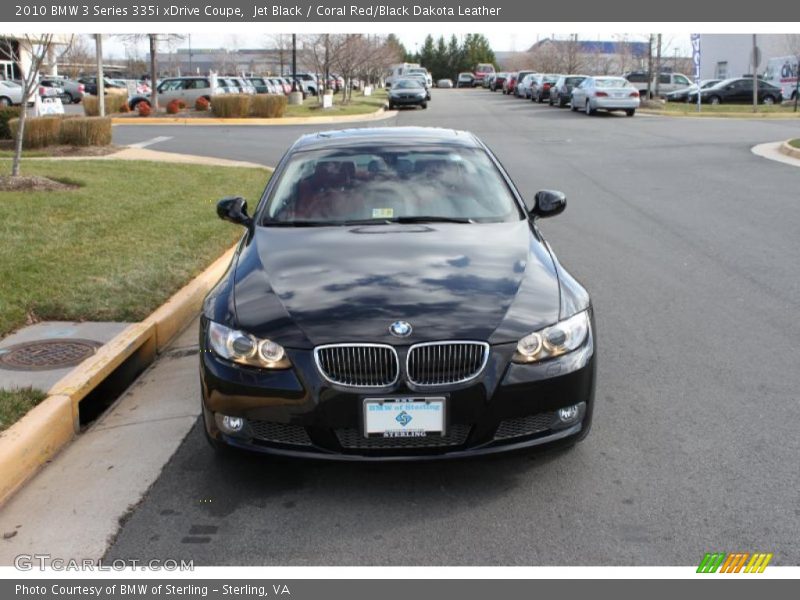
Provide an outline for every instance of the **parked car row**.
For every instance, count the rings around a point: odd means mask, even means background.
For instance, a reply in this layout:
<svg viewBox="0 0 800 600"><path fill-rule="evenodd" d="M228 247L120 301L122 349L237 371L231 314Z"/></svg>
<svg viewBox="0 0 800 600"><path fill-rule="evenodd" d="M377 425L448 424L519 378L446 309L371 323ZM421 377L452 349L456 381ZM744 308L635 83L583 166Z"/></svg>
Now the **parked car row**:
<svg viewBox="0 0 800 600"><path fill-rule="evenodd" d="M214 78L207 76L182 76L166 78L159 82L157 88L158 99L160 104L165 104L173 100L181 100L187 104L194 104L198 98L202 97L210 101L214 95L235 93L252 94L289 94L292 90L291 77L256 77L218 76ZM150 102L150 94L134 94L129 97L128 105L133 111L142 102ZM311 94L316 93L316 86L307 85L310 80L303 80L298 73L298 83L302 86L302 92Z"/></svg>
<svg viewBox="0 0 800 600"><path fill-rule="evenodd" d="M79 102L84 95L84 86L77 82L66 79L49 77L40 80L38 84L38 96L43 100L58 98L65 103ZM5 106L18 105L22 103L23 88L21 80L0 80L0 107Z"/></svg>
<svg viewBox="0 0 800 600"><path fill-rule="evenodd" d="M615 76L591 76L576 74L557 74L520 71L509 73L496 73L485 86L492 91L501 90L507 96L525 99L540 103L548 102L550 106L562 108L569 105L573 111L583 110L589 116L600 110L625 112L629 116L633 116L640 105L640 93L633 84L623 77Z"/></svg>
<svg viewBox="0 0 800 600"><path fill-rule="evenodd" d="M753 77L744 78L733 78L722 80L711 80L701 81L699 89L696 84L685 89L672 92L666 96L667 101L680 101L697 104L699 92L701 102L714 105L731 103L748 104L753 103ZM784 100L781 88L760 79L758 80L757 99L758 103L767 105L780 104Z"/></svg>
<svg viewBox="0 0 800 600"><path fill-rule="evenodd" d="M641 77L637 74L622 76L591 76L575 74L544 74L527 71L497 73L487 78L483 86L493 92L501 90L503 94L540 103L547 101L550 106L565 107L569 105L573 111L581 110L591 115L599 110L622 111L632 117L641 104L641 98L647 95L647 89L641 90ZM659 86L659 94L665 90L665 100L696 103L699 95L702 103L714 104L731 103L751 103L753 99L753 79L748 77L719 80L704 80L696 84L691 84L688 78L680 74L668 73L661 76L658 83L664 82L664 87ZM768 105L781 103L783 99L781 89L759 78L757 94L759 103ZM646 85L646 73L644 79Z"/></svg>

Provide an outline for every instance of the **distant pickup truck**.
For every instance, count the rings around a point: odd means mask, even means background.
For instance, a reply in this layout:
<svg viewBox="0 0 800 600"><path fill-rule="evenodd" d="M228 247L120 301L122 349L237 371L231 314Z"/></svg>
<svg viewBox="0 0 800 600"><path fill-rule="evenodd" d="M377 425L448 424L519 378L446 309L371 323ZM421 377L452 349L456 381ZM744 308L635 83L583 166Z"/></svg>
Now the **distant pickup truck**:
<svg viewBox="0 0 800 600"><path fill-rule="evenodd" d="M648 79L650 79L650 87L651 96L656 96L656 85L658 85L658 96L664 96L671 92L688 87L693 83L688 76L678 73L673 73L669 72L661 73L656 82L656 77L650 78L648 72L638 71L629 73L624 76L640 93L641 97L646 97L648 85Z"/></svg>

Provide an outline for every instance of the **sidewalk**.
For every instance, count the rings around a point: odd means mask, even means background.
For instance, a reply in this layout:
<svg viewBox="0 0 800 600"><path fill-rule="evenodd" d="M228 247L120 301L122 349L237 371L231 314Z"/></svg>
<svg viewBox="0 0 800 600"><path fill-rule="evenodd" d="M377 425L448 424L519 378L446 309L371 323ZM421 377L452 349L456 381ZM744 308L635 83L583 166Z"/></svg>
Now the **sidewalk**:
<svg viewBox="0 0 800 600"><path fill-rule="evenodd" d="M127 512L142 498L194 424L200 412L200 384L197 372L197 318L171 345L91 428L76 439L0 509L0 565L13 565L14 557L20 554L44 554L63 559L101 558Z"/></svg>

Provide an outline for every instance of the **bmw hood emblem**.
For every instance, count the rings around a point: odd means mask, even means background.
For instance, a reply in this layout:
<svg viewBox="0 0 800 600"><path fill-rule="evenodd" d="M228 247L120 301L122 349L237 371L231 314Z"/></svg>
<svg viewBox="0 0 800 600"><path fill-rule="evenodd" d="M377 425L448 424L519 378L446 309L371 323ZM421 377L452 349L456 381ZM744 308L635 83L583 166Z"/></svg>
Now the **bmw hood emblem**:
<svg viewBox="0 0 800 600"><path fill-rule="evenodd" d="M396 321L390 325L389 329L391 334L398 337L405 337L409 336L412 332L412 327L409 322L403 321Z"/></svg>

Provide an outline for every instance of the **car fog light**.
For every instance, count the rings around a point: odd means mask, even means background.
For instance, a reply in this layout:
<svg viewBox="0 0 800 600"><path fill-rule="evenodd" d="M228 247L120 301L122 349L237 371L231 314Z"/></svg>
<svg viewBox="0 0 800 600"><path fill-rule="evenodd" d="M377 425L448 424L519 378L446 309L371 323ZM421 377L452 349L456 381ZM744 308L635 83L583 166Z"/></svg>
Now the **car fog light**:
<svg viewBox="0 0 800 600"><path fill-rule="evenodd" d="M224 415L221 420L221 429L227 433L236 433L241 432L244 426L244 419L240 417L230 416Z"/></svg>
<svg viewBox="0 0 800 600"><path fill-rule="evenodd" d="M558 416L561 422L566 424L571 423L577 420L581 412L579 403L568 407L562 408L558 410Z"/></svg>

